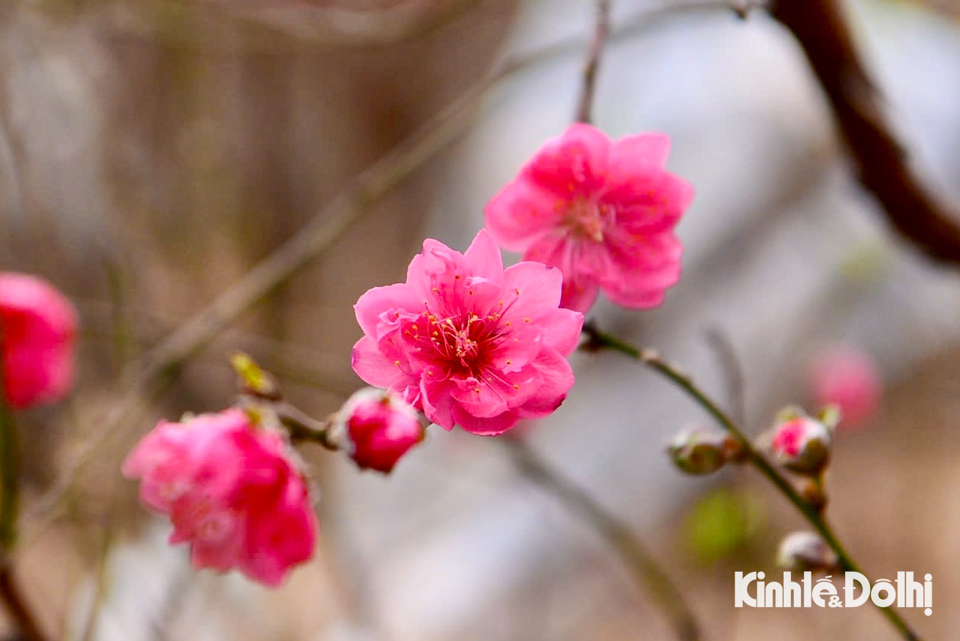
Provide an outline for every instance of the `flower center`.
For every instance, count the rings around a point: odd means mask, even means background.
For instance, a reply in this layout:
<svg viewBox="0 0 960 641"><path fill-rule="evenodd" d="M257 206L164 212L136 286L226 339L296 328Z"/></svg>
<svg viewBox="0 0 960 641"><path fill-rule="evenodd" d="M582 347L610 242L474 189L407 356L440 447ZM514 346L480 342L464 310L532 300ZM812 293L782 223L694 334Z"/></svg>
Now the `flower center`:
<svg viewBox="0 0 960 641"><path fill-rule="evenodd" d="M604 230L606 226L605 215L605 207L581 197L575 200L566 211L565 224L575 237L589 240L596 243L601 243L604 239Z"/></svg>

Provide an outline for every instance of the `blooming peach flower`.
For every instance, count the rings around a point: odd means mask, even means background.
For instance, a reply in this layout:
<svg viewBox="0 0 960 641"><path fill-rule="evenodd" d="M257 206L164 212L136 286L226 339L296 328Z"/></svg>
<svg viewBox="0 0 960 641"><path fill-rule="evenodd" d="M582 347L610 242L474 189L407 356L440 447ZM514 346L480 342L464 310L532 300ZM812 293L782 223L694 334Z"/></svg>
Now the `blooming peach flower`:
<svg viewBox="0 0 960 641"><path fill-rule="evenodd" d="M490 234L482 229L465 253L455 251L433 239L425 240L422 252L410 262L406 282L369 290L355 304L357 320L366 335L354 345L353 368L366 383L395 391L435 423L449 430L456 424L475 434L494 435L512 428L520 418L538 418L552 413L562 402L575 380L566 357L576 348L583 319L582 314L559 308L562 278L560 271L540 263L522 262L504 270L499 249Z"/></svg>
<svg viewBox="0 0 960 641"><path fill-rule="evenodd" d="M559 267L564 275L562 306L585 312L592 306L601 288L613 302L632 308L650 308L661 304L666 289L679 281L682 246L672 231L693 198L693 188L687 182L663 170L669 149L669 138L661 134L638 134L612 142L602 131L584 123L571 125L561 136L548 142L522 169L519 175L490 200L485 209L487 226L504 248L523 253L523 258Z"/></svg>
<svg viewBox="0 0 960 641"><path fill-rule="evenodd" d="M74 346L77 322L77 316L73 305L56 289L46 281L35 276L15 273L0 273L0 357L2 361L3 389L6 398L12 407L21 409L62 399L71 389L74 378Z"/></svg>
<svg viewBox="0 0 960 641"><path fill-rule="evenodd" d="M196 567L226 571L235 567L250 578L270 586L279 585L293 566L310 559L315 545L317 526L307 487L302 475L290 459L284 438L280 433L254 427L244 411L229 409L216 414L202 415L181 423L162 421L140 441L123 464L123 475L141 480L140 497L145 504L170 516L174 528L170 543L188 542L191 546L191 560Z"/></svg>
<svg viewBox="0 0 960 641"><path fill-rule="evenodd" d="M875 365L869 354L851 347L836 346L824 350L815 356L811 367L810 382L815 403L820 406L835 404L840 408L841 416L840 427L855 428L867 422L877 410L881 394L881 382Z"/></svg>
<svg viewBox="0 0 960 641"><path fill-rule="evenodd" d="M340 417L343 422L350 445L350 455L360 468L389 473L404 454L423 439L424 434L417 411L393 392L373 388L365 388L353 394L340 411Z"/></svg>

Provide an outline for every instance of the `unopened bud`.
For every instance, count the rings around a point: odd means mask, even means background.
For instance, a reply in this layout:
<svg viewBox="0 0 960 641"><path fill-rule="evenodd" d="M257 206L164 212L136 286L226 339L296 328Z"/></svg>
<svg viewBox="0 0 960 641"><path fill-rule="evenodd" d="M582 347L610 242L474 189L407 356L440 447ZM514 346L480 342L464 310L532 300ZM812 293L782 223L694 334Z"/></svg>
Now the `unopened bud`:
<svg viewBox="0 0 960 641"><path fill-rule="evenodd" d="M739 458L741 449L737 441L727 434L718 431L694 428L679 433L668 446L668 452L672 460L680 470L689 474L700 475L710 474L717 471L729 461Z"/></svg>
<svg viewBox="0 0 960 641"><path fill-rule="evenodd" d="M770 448L778 463L796 473L814 476L820 474L825 468L829 460L832 447L832 434L828 427L818 420L803 415L781 423L775 426Z"/></svg>
<svg viewBox="0 0 960 641"><path fill-rule="evenodd" d="M810 571L827 570L835 568L837 564L837 558L835 554L820 536L811 532L794 532L785 537L781 543L777 553L777 564L782 568L793 571Z"/></svg>
<svg viewBox="0 0 960 641"><path fill-rule="evenodd" d="M347 451L360 468L389 473L401 457L412 447L424 439L424 432L417 411L398 396L389 391L366 387L352 395L339 412L339 419L343 424L349 445Z"/></svg>

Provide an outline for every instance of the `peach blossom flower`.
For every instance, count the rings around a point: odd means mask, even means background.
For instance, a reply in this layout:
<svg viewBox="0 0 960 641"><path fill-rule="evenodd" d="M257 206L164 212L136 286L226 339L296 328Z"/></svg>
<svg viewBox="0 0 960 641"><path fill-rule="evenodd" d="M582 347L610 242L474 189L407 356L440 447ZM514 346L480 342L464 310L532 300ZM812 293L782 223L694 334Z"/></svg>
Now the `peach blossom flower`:
<svg viewBox="0 0 960 641"><path fill-rule="evenodd" d="M124 462L123 475L141 480L140 497L145 504L169 516L174 527L170 543L190 543L192 563L197 567L226 571L235 567L250 578L270 586L278 586L294 566L312 557L317 533L316 519L303 476L291 460L283 434L254 426L244 411L229 409L215 414L201 415L180 423L162 421L140 441Z"/></svg>
<svg viewBox="0 0 960 641"><path fill-rule="evenodd" d="M672 231L693 198L693 188L687 182L663 170L669 149L669 138L661 134L638 134L612 142L603 132L585 123L572 124L561 136L548 142L522 169L518 176L489 201L485 210L487 226L504 249L523 252L523 258L559 267L564 275L562 306L584 312L591 308L601 288L614 303L633 308L650 308L661 304L666 289L679 281L682 246Z"/></svg>
<svg viewBox="0 0 960 641"><path fill-rule="evenodd" d="M365 335L353 348L353 368L363 381L398 393L435 423L449 430L457 423L468 432L493 436L512 428L520 419L546 416L556 410L575 381L566 357L577 347L583 314L559 308L562 279L560 271L540 263L522 262L504 270L499 249L490 234L482 229L465 253L455 251L433 239L424 241L422 253L413 258L404 283L370 289L355 304L357 319Z"/></svg>

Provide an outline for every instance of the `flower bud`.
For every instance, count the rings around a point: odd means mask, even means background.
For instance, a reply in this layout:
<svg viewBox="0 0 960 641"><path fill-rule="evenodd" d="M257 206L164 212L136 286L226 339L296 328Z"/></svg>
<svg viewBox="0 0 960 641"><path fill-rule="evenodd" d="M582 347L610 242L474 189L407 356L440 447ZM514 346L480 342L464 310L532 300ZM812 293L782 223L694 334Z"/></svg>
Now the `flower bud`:
<svg viewBox="0 0 960 641"><path fill-rule="evenodd" d="M793 571L808 571L827 570L836 567L837 561L836 555L819 535L811 532L794 532L785 537L779 547L777 554L777 564L782 568Z"/></svg>
<svg viewBox="0 0 960 641"><path fill-rule="evenodd" d="M668 453L676 466L685 473L696 475L703 475L715 472L728 462L736 458L740 451L739 444L730 436L722 432L697 428L681 431L668 446Z"/></svg>
<svg viewBox="0 0 960 641"><path fill-rule="evenodd" d="M47 281L32 275L7 272L0 272L0 366L2 370L2 393L12 408L20 410L61 400L69 393L73 385L75 370L75 342L77 327L77 313L70 301Z"/></svg>
<svg viewBox="0 0 960 641"><path fill-rule="evenodd" d="M340 419L344 426L348 442L348 452L360 468L389 473L401 457L412 447L424 439L424 431L415 409L398 396L388 391L372 388L365 388L351 396L340 411Z"/></svg>
<svg viewBox="0 0 960 641"><path fill-rule="evenodd" d="M832 435L828 427L818 420L804 416L799 416L780 423L775 427L770 449L777 461L786 468L796 473L814 476L820 474L828 463L832 446Z"/></svg>

